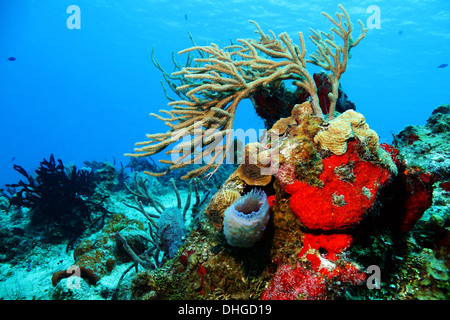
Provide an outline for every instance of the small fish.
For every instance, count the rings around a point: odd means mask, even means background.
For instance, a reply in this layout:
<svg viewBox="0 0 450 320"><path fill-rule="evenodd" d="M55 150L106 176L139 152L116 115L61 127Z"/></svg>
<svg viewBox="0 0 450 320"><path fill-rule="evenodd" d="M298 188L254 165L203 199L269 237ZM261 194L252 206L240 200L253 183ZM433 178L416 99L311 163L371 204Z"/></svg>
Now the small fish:
<svg viewBox="0 0 450 320"><path fill-rule="evenodd" d="M442 64L437 67L438 68L445 68L449 65L447 64Z"/></svg>
<svg viewBox="0 0 450 320"><path fill-rule="evenodd" d="M16 58L14 57L8 57L7 60L12 61L16 61Z"/></svg>
<svg viewBox="0 0 450 320"><path fill-rule="evenodd" d="M14 160L16 159L14 155L11 160L12 161L16 161Z"/></svg>
<svg viewBox="0 0 450 320"><path fill-rule="evenodd" d="M185 16L185 20L188 21L188 18L186 13Z"/></svg>

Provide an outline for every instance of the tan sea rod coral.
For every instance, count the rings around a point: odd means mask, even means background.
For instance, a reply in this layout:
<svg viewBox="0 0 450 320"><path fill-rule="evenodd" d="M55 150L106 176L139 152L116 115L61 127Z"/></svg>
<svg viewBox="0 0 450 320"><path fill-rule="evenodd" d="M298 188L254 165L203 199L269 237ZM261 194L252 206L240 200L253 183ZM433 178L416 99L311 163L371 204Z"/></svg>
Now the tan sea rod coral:
<svg viewBox="0 0 450 320"><path fill-rule="evenodd" d="M250 97L260 88L275 88L284 80L293 80L295 85L306 90L310 96L312 109L315 115L323 117L314 80L306 68L307 62L319 66L328 72L328 77L332 85L332 91L329 96L331 103L328 118L332 120L338 94L339 79L346 69L350 51L363 39L367 30L359 19L362 32L355 40L352 36L353 26L345 9L339 4L342 13L336 13L335 19L326 13L322 13L333 25L329 32L317 31L312 30L311 40L318 49L307 59L303 33L299 31L299 45L295 44L286 32L281 33L278 37L271 31L264 33L256 22L250 21L256 26L260 39L237 39L238 44L221 48L213 43L203 46L196 46L180 51L179 54L196 52L199 57L194 59L195 65L185 67L171 75L176 77L183 76L186 82L176 88L182 100L172 101L168 104L172 110L159 110L168 117L150 114L163 122L170 128L166 133L147 134L148 141L136 143L135 152L126 156L139 157L150 156L160 152L173 143L188 136L186 141L165 153L171 156L171 160L158 160L171 166L167 171L159 174L145 172L151 175L163 175L172 170L182 168L194 163L203 165L185 174L181 179L188 179L202 175L212 170L211 176L226 158L232 144L232 130L237 107L242 100Z"/></svg>

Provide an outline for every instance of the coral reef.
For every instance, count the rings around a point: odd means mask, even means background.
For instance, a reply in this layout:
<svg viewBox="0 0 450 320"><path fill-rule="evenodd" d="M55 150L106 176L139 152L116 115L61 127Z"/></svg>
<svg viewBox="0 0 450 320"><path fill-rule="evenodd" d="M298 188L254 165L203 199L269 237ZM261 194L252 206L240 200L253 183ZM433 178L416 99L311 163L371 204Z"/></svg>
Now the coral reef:
<svg viewBox="0 0 450 320"><path fill-rule="evenodd" d="M388 183L391 175L387 170L366 161L361 161L357 154L357 146L355 140L348 145L349 150L343 155L333 155L323 160L323 171L318 177L323 183L323 187L311 186L307 183L296 181L290 185L286 186L286 192L291 193L290 202L292 210L298 217L303 225L309 229L326 231L347 229L356 226L370 210L375 202L379 190ZM349 181L336 174L336 170L348 165L353 180Z"/></svg>
<svg viewBox="0 0 450 320"><path fill-rule="evenodd" d="M349 50L364 37L365 30L355 42L351 37L352 28L347 13L337 14L338 22L325 15L336 26L329 34L313 31L311 39L319 49L306 61L302 33L300 37L301 48L294 46L285 33L279 37L284 46L274 37L266 36L256 24L261 40L240 40L241 45L222 50L214 45L203 47L196 46L184 52L200 51L203 55L196 63L212 63L179 70L175 75L185 75L186 81L179 89L186 90L187 100L172 102L173 112L165 111L171 118L161 120L175 123L165 135L151 135L146 147L136 150L148 155L158 152L169 145L169 137L183 129L191 133L196 120L208 120L205 130L222 121L215 134L231 127L236 106L244 98L251 97L256 107L264 108L267 99L267 105L279 105L282 118L275 120L274 112L267 111L268 122L273 123L266 138L246 146L243 155L244 161L211 199L203 217L195 223L178 253L159 270L140 272L134 280L133 291L135 298L150 299L186 298L191 299L244 298L257 299L322 299L353 298L355 294L370 298L393 295L392 287L409 292L398 296L410 297L409 286L418 279L411 272L399 286L392 284L413 265L416 270L426 268L422 257L416 257L415 228L432 204L434 175L421 167L412 165L401 150L386 144L380 144L378 135L370 128L362 114L358 113L339 88L339 79L346 67ZM239 200L261 188L267 196L270 218L256 241L247 242L248 232L230 232L231 227L236 230L248 228L245 220L235 219L229 224ZM296 85L307 92L309 101L299 100L281 82L286 79L297 80ZM437 133L445 126L445 108L439 108L428 125L438 124ZM272 59L281 59L277 64L266 58L265 65L244 78L243 68L256 67L261 61L260 52ZM305 62L310 62L331 72L311 77L305 68ZM385 282L368 278L373 267L383 268ZM188 173L184 178L200 175L217 167L217 162ZM421 138L416 131L407 138L407 146L414 146ZM434 215L431 224L441 232L445 222ZM344 40L344 47L339 47L333 42L335 34ZM203 139L195 139L188 143L195 148L200 147ZM270 163L278 169L268 174L262 174ZM181 161L170 163L172 170L182 166ZM264 90L259 87L261 77L265 77ZM440 281L445 281L440 272L435 272ZM248 211L256 213L260 205ZM436 270L446 270L440 263ZM212 160L221 159L216 153ZM202 114L196 111L202 105ZM334 112L343 112L334 118ZM221 150L227 152L226 143Z"/></svg>
<svg viewBox="0 0 450 320"><path fill-rule="evenodd" d="M366 28L355 41L352 37L352 25L343 7L336 20L325 14L334 26L329 33L314 30L311 39L318 49L307 61L302 33L299 47L284 33L277 38L272 32L268 36L256 25L260 40L240 39L239 44L222 49L214 45L188 48L188 65L184 68L177 64L174 77L164 74L166 82L181 100L170 99L173 110L164 112L170 129L166 134L152 135L141 150L145 156L153 154L172 144L171 135L195 135L167 154L185 149L178 160L168 161L161 168L153 162L137 158L129 163L136 170L153 171L152 177L136 172L129 175L107 163L87 162L86 178L75 168L70 172L52 158L42 164L44 175L51 171L61 181L93 178L94 186L89 185L89 198L115 197L115 211L100 231L90 233L73 249L67 247L66 258L53 267L46 279L53 291L53 298L75 297L77 293L64 291L62 279L80 276L83 289L100 291L103 298L120 298L130 294L132 299L272 299L295 300L350 299L449 299L450 181L448 138L449 106L438 106L424 126L409 126L395 137L393 145L381 143L377 134L346 98L339 85L339 78L345 70L350 51L364 36ZM231 127L237 106L243 98L253 98L255 107L266 108L268 131L263 138L236 151L232 156L244 162L226 169L218 163L196 164L188 169L182 161L193 155L198 160L202 152ZM1 209L11 221L27 215L8 202L34 200L32 193L38 184L22 168L16 167L30 182L10 186L21 189L14 198L2 191ZM11 229L0 228L0 258L18 262L11 255L22 252L13 250L27 235L24 224ZM226 143L214 152L209 149L205 154L217 161L228 148L228 137ZM305 67L307 62L315 64L327 71L310 76ZM212 168L220 177L205 182L193 177L207 173ZM299 88L292 93L285 88L283 80L293 80ZM177 186L175 178L193 178ZM2 265L0 277L9 270ZM277 114L275 104L281 108ZM116 189L123 184L124 190Z"/></svg>
<svg viewBox="0 0 450 320"><path fill-rule="evenodd" d="M130 258L123 248L121 243L116 240L116 233L120 232L123 234L125 230L135 229L142 231L144 230L142 223L136 220L127 219L123 214L114 214L94 240L85 239L78 244L74 251L73 256L74 262L72 266L65 270L56 271L53 275L52 280L53 287L56 287L61 280L72 276L75 268L79 269L79 276L91 285L96 285L99 280L106 274L110 273L114 267L117 261L126 262L130 260ZM133 241L133 249L140 254L144 251L142 241ZM131 242L133 238L132 236L127 236L128 242Z"/></svg>
<svg viewBox="0 0 450 320"><path fill-rule="evenodd" d="M294 269L288 264L284 264L278 268L277 273L275 274L271 283L261 296L261 300L293 300L302 299L309 300L322 298L326 296L327 290L324 280L320 277L313 274L309 271L303 268L300 264L296 265Z"/></svg>
<svg viewBox="0 0 450 320"><path fill-rule="evenodd" d="M236 190L235 186L229 183L225 183L213 196L206 209L205 213L208 217L211 223L214 227L218 229L222 229L223 225L223 218L225 210L232 205L233 202L241 196L240 192Z"/></svg>
<svg viewBox="0 0 450 320"><path fill-rule="evenodd" d="M403 169L403 190L407 190L404 196L404 203L402 207L404 220L404 230L412 230L417 220L422 216L421 212L425 212L432 202L445 202L445 196L448 191L447 185L450 180L450 149L448 143L450 136L449 131L441 131L441 127L450 125L450 105L443 105L436 108L430 116L425 126L408 126L397 135L394 140L394 144L399 150L399 156L405 159L408 167ZM449 210L444 206L433 204L437 208L442 208L442 210L436 210L438 215L434 215L433 220L437 220L442 221L441 226L444 226L444 220L448 223L449 215ZM434 214L423 214L430 219ZM422 220L418 225L424 224ZM434 186L432 189L430 185Z"/></svg>
<svg viewBox="0 0 450 320"><path fill-rule="evenodd" d="M170 299L449 299L449 216L450 192L445 189L448 179L443 171L427 171L428 160L419 156L424 150L416 147L423 141L419 139L410 144L407 137L396 141L398 149L384 143L368 150L366 141L353 136L346 140L346 152L338 156L315 142L315 136L329 128L327 121L310 113L310 102L293 106L290 117L279 119L268 133L268 139L260 142L255 151L280 165L267 184L262 186L241 177L238 167L215 193L205 209L201 204L207 201L207 192L200 196L203 184L196 179L190 181L183 193L170 181L174 202L170 206L166 200L153 194L155 178L135 173L124 191L117 193L124 209L128 206L140 221L115 213L110 217L101 231L82 239L65 262L53 268L47 279L55 299L76 298L80 292L100 292L103 298ZM240 246L229 240L226 229L226 214L247 194L267 195L262 205L258 196L249 210L256 217L261 206L268 207L264 229L250 245ZM445 151L447 132L432 135L428 146L435 156ZM98 170L104 167L103 182L97 181L97 186L114 188L110 166L90 163ZM8 247L17 246L26 234L23 228L17 227L9 242L3 241ZM74 275L81 277L82 290L68 290L65 279L72 280ZM186 194L190 200L189 185L199 201L182 203ZM427 138L422 133L431 129L417 126L414 130L422 140ZM248 240L249 233L245 232L235 239L240 244ZM272 158L271 150L279 149L279 159ZM373 268L381 270L381 277L374 277ZM164 212L173 214L166 223L163 217ZM129 271L140 266L141 271L134 274ZM247 227L236 220L237 226L243 230ZM12 218L16 209L12 208L8 214ZM173 233L168 232L171 225L176 227ZM396 166L397 174L390 168Z"/></svg>
<svg viewBox="0 0 450 320"><path fill-rule="evenodd" d="M286 118L290 116L293 106L297 104L301 104L309 100L310 96L307 90L301 87L296 87L295 91L288 89L282 81L276 89L260 88L250 98L255 108L256 113L264 120L264 126L268 129L272 128L275 122L282 118ZM332 86L327 74L323 72L313 74L313 79L316 86L319 103L323 114L328 114L331 106L329 95L332 91ZM342 88L341 84L339 84L338 98L335 107L336 111L342 113L347 110L351 109L356 110L355 104L348 99Z"/></svg>
<svg viewBox="0 0 450 320"><path fill-rule="evenodd" d="M173 207L164 210L161 214L158 221L158 235L160 239L161 245L162 250L167 253L169 259L173 257L181 246L185 238L187 232L186 229L185 222L179 208Z"/></svg>
<svg viewBox="0 0 450 320"><path fill-rule="evenodd" d="M433 174L439 181L444 181L450 180L450 147L447 142L450 137L450 131L442 131L441 128L449 125L450 105L443 105L436 108L432 113L425 126L407 126L394 138L394 146L400 150L403 157L408 160L408 166L415 167L422 167L425 171Z"/></svg>
<svg viewBox="0 0 450 320"><path fill-rule="evenodd" d="M276 90L282 80L293 80L296 86L306 90L311 100L312 111L321 118L323 114L319 101L317 88L313 77L305 67L308 62L328 71L327 76L332 88L329 94L328 118L332 119L339 96L339 80L346 70L350 52L365 36L367 30L359 19L362 32L355 40L352 35L353 27L348 14L343 7L339 5L342 12L336 14L337 20L325 13L322 14L334 25L328 33L321 31L312 31L310 38L317 49L307 60L303 33L299 32L300 47L294 43L287 33L280 34L278 40L271 30L269 36L263 32L257 23L250 21L256 25L260 39L238 39L239 45L232 45L222 49L214 44L203 46L194 46L178 53L197 52L199 57L194 59L195 65L183 68L172 74L173 77L184 76L185 81L175 90L183 100L169 102L169 106L174 107L171 111L159 110L169 117L152 114L171 128L165 133L147 135L148 141L136 143L135 153L125 155L135 157L144 157L159 153L174 142L189 135L188 141L181 143L166 153L172 156L171 160L159 160L170 165L166 173L172 170L183 168L193 163L200 163L209 157L207 163L183 176L183 180L200 176L214 170L207 175L213 175L229 153L232 142L231 130L238 105L244 99L252 97L260 88L272 88ZM154 176L160 176L165 173L145 172ZM226 141L222 146L218 144L224 137ZM175 160L173 155L179 155Z"/></svg>
<svg viewBox="0 0 450 320"><path fill-rule="evenodd" d="M44 159L35 173L35 177L31 176L20 166L14 164L14 169L25 177L27 182L20 181L16 184L7 185L13 188L20 188L10 200L10 204L16 206L30 208L31 223L36 226L44 226L46 238L51 241L56 241L67 238L73 242L86 230L99 220L103 220L108 213L102 204L108 196L100 193L96 188L95 177L95 171L78 170L75 166L65 167L61 159L55 160L52 153L49 160ZM101 213L98 217L93 217L92 212Z"/></svg>
<svg viewBox="0 0 450 320"><path fill-rule="evenodd" d="M250 143L245 146L243 152L243 160L236 171L231 175L230 179L233 179L233 177L238 176L240 180L243 180L246 184L256 186L265 186L269 184L272 179L271 175L262 174L262 169L268 164L267 157L270 155L263 151L259 142L254 143Z"/></svg>
<svg viewBox="0 0 450 320"><path fill-rule="evenodd" d="M332 261L336 261L338 258L337 254L340 254L344 251L349 248L352 241L351 235L345 234L316 234L306 233L303 239L303 246L302 250L298 256L302 256L311 248L316 250L323 249L326 251L326 258Z"/></svg>
<svg viewBox="0 0 450 320"><path fill-rule="evenodd" d="M345 141L346 152L338 155L324 149L315 140L315 136L329 128L323 119L307 113L308 105L295 105L289 118L280 119L273 127L278 131L269 131L269 136L276 133L279 140L280 167L269 184L263 186L270 209L270 218L262 238L250 247L241 248L230 244L220 221L225 221L224 212L233 208L233 203L241 196L262 187L244 180L237 174L232 174L211 200L203 217L192 227L178 253L160 269L143 271L134 278L132 289L135 298L148 299L343 299L445 299L448 295L448 240L448 214L442 218L433 211L433 197L438 191L443 195L449 192L437 186L434 174L416 166L409 166L403 150L384 144L373 144L369 149L367 140L354 136ZM373 280L371 271L373 267L382 269L382 278ZM258 150L272 149L270 138L266 144L260 144ZM431 228L435 231L434 241L424 229Z"/></svg>
<svg viewBox="0 0 450 320"><path fill-rule="evenodd" d="M426 127L431 130L431 132L438 134L447 133L449 132L450 126L450 105L442 105L433 110L432 114L431 115L427 121Z"/></svg>
<svg viewBox="0 0 450 320"><path fill-rule="evenodd" d="M320 132L315 136L314 141L320 144L321 147L332 152L336 155L341 155L346 152L347 140L354 138L360 142L366 151L362 159L368 160L373 159L382 161L382 163L388 167L391 172L397 175L397 168L391 159L381 147L379 141L378 134L368 126L363 115L352 110L348 110L334 119L330 121L326 130Z"/></svg>
<svg viewBox="0 0 450 320"><path fill-rule="evenodd" d="M321 259L314 255L309 255L308 258L311 262L312 268L306 269L299 262L294 268L288 264L284 264L278 267L278 269L267 289L261 295L261 300L316 300L331 299L340 295L349 286L361 285L366 279L366 275L361 271L355 265L348 263L342 266L327 266L327 268L319 268L321 265Z"/></svg>
<svg viewBox="0 0 450 320"><path fill-rule="evenodd" d="M284 130L269 131L269 135L277 134L279 139L280 168L271 182L264 187L271 216L262 237L258 234L258 241L243 245L249 234L247 230L238 237L229 233L228 214L236 211L235 207L245 196L229 201L247 192L256 193L259 186L243 179L237 174L232 174L219 191L213 197L202 220L198 221L177 254L158 272L146 271L137 275L134 282L134 293L137 298L163 299L176 297L181 298L200 298L213 299L226 296L251 298L324 299L343 297L347 287L364 283L366 276L362 267L348 259L346 255L353 245L353 234L367 217L376 219L379 208L380 194L395 178L379 155L377 148L373 148L376 152L367 157L366 141L350 138L346 142L346 152L338 156L322 149L314 140L316 135L326 129L326 124L321 118L304 112L309 109L306 105L295 105L289 118L281 119L273 126ZM232 227L248 228L247 222L234 219ZM256 150L268 150L276 146L260 145ZM220 270L222 264L229 265L232 272ZM283 166L292 168L288 173L280 174ZM240 286L229 284L239 278ZM260 204L248 211L259 211ZM169 275L162 277L162 270ZM226 210L224 203L230 205ZM219 223L222 218L224 227ZM152 291L151 297L146 295Z"/></svg>
<svg viewBox="0 0 450 320"><path fill-rule="evenodd" d="M135 175L135 185L136 189L134 191L127 186L127 190L135 196L136 206L125 203L126 206L138 210L148 221L149 230L148 235L141 236L153 246L140 257L128 244L126 239L119 233L115 235L122 243L128 253L134 261L136 266L139 264L147 269L155 267L159 267L168 259L172 259L183 243L185 239L187 231L186 224L187 219L186 214L190 207L192 186L194 186L196 201L192 206L192 216L191 220L195 220L198 213L208 197L210 192L205 192L202 198L200 197L196 178L190 181L186 202L183 210L182 206L180 194L173 179L170 180L177 199L177 206L167 208L159 201L154 196L149 193L144 179L137 179L137 175ZM158 215L147 212L139 198L147 200L154 209L159 213Z"/></svg>

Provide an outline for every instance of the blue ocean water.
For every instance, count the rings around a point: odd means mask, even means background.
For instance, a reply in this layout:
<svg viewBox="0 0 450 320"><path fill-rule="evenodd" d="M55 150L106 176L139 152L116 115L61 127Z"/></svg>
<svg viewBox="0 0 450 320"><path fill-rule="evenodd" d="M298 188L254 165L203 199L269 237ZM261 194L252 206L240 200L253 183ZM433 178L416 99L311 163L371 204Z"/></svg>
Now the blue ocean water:
<svg viewBox="0 0 450 320"><path fill-rule="evenodd" d="M149 113L166 107L167 101L160 83L162 76L151 60L151 51L155 46L155 57L168 72L173 68L172 53L191 46L188 31L199 45L213 42L221 46L228 45L230 39L255 37L254 26L248 23L249 19L257 21L264 30L273 30L277 35L285 31L296 41L298 30L309 36L309 28L329 30L329 21L320 14L321 10L332 14L338 10L338 2L329 0L303 1L296 0L228 1L196 0L177 1L161 0L106 1L102 0L0 0L0 151L0 187L7 183L15 183L22 177L12 169L15 163L31 171L52 153L66 163L74 163L80 167L85 160L129 162L122 154L132 151L135 142L145 140L145 133L165 132L168 128L159 120L149 117ZM354 22L359 18L366 24L372 13L366 9L375 4L380 10L380 26L369 30L365 39L353 50L347 71L341 80L344 90L373 129L377 131L383 142L391 142L393 133L397 133L407 125L424 124L432 110L440 104L450 103L450 67L442 68L437 66L450 63L450 2L446 0L417 0L401 1L371 0L367 1L343 0L341 4L345 7ZM263 124L256 114L249 100L239 106L234 128L262 128ZM68 29L67 22L72 13L66 9L73 4L80 8L80 29ZM315 50L308 39L307 47L309 54ZM14 62L7 57L16 57Z"/></svg>

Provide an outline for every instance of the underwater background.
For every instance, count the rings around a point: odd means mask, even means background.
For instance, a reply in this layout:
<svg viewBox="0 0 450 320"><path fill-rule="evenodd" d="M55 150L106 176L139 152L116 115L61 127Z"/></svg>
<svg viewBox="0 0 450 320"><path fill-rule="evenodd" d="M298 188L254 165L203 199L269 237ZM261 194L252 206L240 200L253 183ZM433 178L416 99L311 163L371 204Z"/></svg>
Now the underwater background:
<svg viewBox="0 0 450 320"><path fill-rule="evenodd" d="M135 141L141 141L146 133L165 131L164 123L147 115L165 107L167 102L160 82L163 78L160 71L152 64L151 53L154 46L154 56L169 73L173 69L172 54L191 46L189 31L198 45L213 42L221 46L227 45L231 39L254 37L253 27L247 20L255 20L265 30L271 29L277 34L286 31L294 40L298 40L297 31L307 34L309 28L327 30L329 22L320 15L321 11L335 12L338 2L342 4L354 20L361 19L365 24L371 13L365 12L370 5L379 5L381 16L380 29L369 29L366 37L354 51L347 70L341 80L344 90L384 142L391 143L392 137L407 125L423 124L435 106L449 101L450 68L436 68L449 63L450 37L450 3L446 1L408 1L400 3L389 1L281 1L226 1L220 4L215 1L185 1L181 2L136 0L131 2L115 1L4 1L0 3L2 39L0 49L3 56L0 63L0 89L1 105L0 134L2 141L0 185L15 182L20 176L11 168L15 162L27 169L35 169L39 161L53 153L64 160L79 165L86 160L129 162L122 155L133 150ZM255 113L250 101L246 99L238 109L234 128L263 128L263 123ZM81 29L68 29L66 23L71 14L65 12L70 5L78 5L81 11ZM307 51L312 52L311 42L306 38ZM11 62L6 59L12 55L18 60ZM177 61L185 62L185 56L176 57Z"/></svg>
<svg viewBox="0 0 450 320"><path fill-rule="evenodd" d="M449 296L450 174L450 148L449 144L450 104L450 2L445 0L371 1L234 0L230 1L197 0L178 1L160 0L107 1L99 0L0 0L0 191L0 299L147 299L430 299L447 300ZM192 46L190 35L197 45L216 44L221 48L240 38L257 38L252 19L265 31L286 32L298 43L298 32L303 31L308 54L316 50L309 38L309 28L328 31L331 23L320 13L324 11L333 16L339 9L341 3L352 19L356 34L360 33L358 19L368 28L365 38L352 50L347 69L340 80L342 89L377 134L386 158L370 159L385 171L374 173L375 212L365 223L351 222L357 231L348 235L346 227L323 227L325 239L304 231L305 221L298 222L296 208L287 200L310 190L286 187L284 178L276 177L279 186L270 189L265 181L254 183L264 191L253 192L253 184L236 177L237 166L223 166L208 183L180 180L181 173L174 171L164 177L151 177L141 173L145 170L163 172L164 165L157 165L157 160L169 158L161 152L141 161L123 155L133 151L136 141L143 141L146 134L168 131L164 122L148 115L167 108L163 74L155 65L156 60L167 73L174 71L174 60L185 64L186 56L176 53ZM230 241L234 221L224 227L223 215L244 192L252 200L241 200L241 208L263 217L262 230L241 230L237 242ZM233 129L264 129L264 119L259 117L250 99L245 99L237 109ZM365 290L369 265L381 266L383 274L382 290ZM392 211L418 212L398 230L397 220L386 223L385 219ZM78 281L74 280L75 289L70 288L68 268L74 264L81 267ZM344 169L367 171L360 160L349 155L351 164ZM74 6L80 9L79 28L70 28ZM278 292L290 275L300 281L282 293ZM343 196L333 194L333 205L347 208ZM373 25L373 6L380 10L379 24ZM340 180L358 184L348 171ZM257 242L241 244L250 232ZM322 69L309 64L308 69L311 74ZM326 265L331 271L325 272L317 266ZM382 217L369 228L373 217ZM313 176L313 168L301 172ZM349 153L356 151L349 142ZM396 190L406 190L407 196Z"/></svg>

